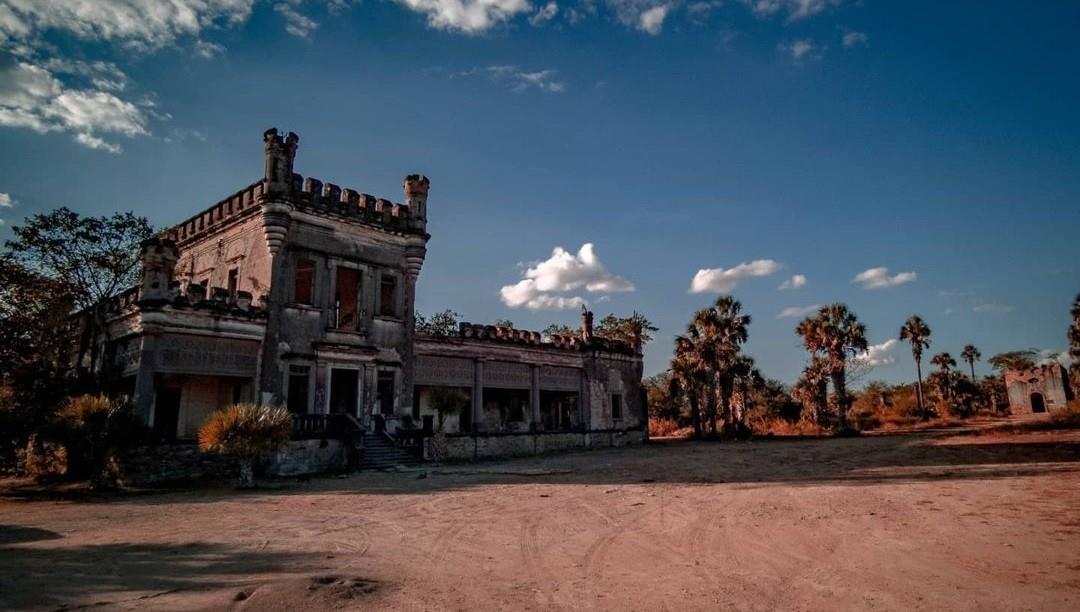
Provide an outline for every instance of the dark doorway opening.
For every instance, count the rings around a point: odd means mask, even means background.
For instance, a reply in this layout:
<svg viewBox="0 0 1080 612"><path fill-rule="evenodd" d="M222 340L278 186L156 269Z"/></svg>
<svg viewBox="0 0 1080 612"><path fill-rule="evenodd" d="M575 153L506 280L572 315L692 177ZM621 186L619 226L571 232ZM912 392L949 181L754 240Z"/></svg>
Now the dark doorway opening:
<svg viewBox="0 0 1080 612"><path fill-rule="evenodd" d="M358 388L359 374L358 370L333 368L331 372L330 397L330 412L356 415L358 403Z"/></svg>
<svg viewBox="0 0 1080 612"><path fill-rule="evenodd" d="M1030 402L1033 413L1042 413L1046 412L1046 409L1043 396L1039 393L1032 393L1030 397Z"/></svg>
<svg viewBox="0 0 1080 612"><path fill-rule="evenodd" d="M156 435L163 440L173 441L177 439L178 425L181 391L181 387L163 387L158 389L155 401L154 420L153 428Z"/></svg>
<svg viewBox="0 0 1080 612"><path fill-rule="evenodd" d="M291 365L289 371L287 405L289 411L296 414L303 414L308 412L310 366L302 365Z"/></svg>
<svg viewBox="0 0 1080 612"><path fill-rule="evenodd" d="M392 415L394 412L394 399L395 373L391 371L378 371L377 388L377 400L380 414L387 415Z"/></svg>

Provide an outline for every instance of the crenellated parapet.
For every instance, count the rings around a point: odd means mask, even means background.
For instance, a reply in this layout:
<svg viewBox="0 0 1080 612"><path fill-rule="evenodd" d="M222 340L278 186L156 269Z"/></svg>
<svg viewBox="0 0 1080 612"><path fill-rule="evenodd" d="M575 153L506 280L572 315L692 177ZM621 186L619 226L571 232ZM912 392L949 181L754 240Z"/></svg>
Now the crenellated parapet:
<svg viewBox="0 0 1080 612"><path fill-rule="evenodd" d="M313 214L339 217L344 220L372 226L380 230L403 234L413 234L424 235L426 231L426 219L422 216L418 216L413 208L407 204L395 203L389 200L375 197L351 188L343 188L338 185L312 177L305 178L298 174L293 174L292 183L296 189L290 196L290 201L297 210Z"/></svg>
<svg viewBox="0 0 1080 612"><path fill-rule="evenodd" d="M260 180L231 195L199 213L163 232L163 236L179 243L184 243L202 237L219 229L239 219L254 213L260 209L259 203L264 193L264 183Z"/></svg>
<svg viewBox="0 0 1080 612"><path fill-rule="evenodd" d="M592 350L633 355L637 353L629 343L597 336L592 336L588 342L575 335L546 335L536 331L522 330L510 327L478 324L464 322L459 324L458 336L464 339L479 340L509 344L527 345L571 351L583 351Z"/></svg>

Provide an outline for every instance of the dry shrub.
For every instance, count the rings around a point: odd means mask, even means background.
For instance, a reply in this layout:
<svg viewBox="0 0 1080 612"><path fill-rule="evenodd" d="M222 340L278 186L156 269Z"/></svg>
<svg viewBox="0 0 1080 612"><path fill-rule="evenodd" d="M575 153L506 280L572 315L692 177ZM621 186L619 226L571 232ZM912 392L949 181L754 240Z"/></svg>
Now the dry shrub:
<svg viewBox="0 0 1080 612"><path fill-rule="evenodd" d="M94 486L113 486L114 478L106 470L112 455L125 446L138 443L146 431L135 419L130 402L125 398L110 398L104 395L81 395L67 398L56 414L56 424L59 437L65 447L67 459L66 476L77 479L90 478Z"/></svg>
<svg viewBox="0 0 1080 612"><path fill-rule="evenodd" d="M44 440L36 434L32 434L28 440L25 447L17 451L17 467L20 474L34 478L39 481L58 479L66 475L68 462L66 450L61 444Z"/></svg>
<svg viewBox="0 0 1080 612"><path fill-rule="evenodd" d="M762 436L821 436L830 433L830 429L809 419L803 419L796 421L775 417L763 417L749 421L749 425L755 435Z"/></svg>
<svg viewBox="0 0 1080 612"><path fill-rule="evenodd" d="M1065 408L1052 413L1047 421L1050 428L1061 429L1080 428L1080 399L1069 402Z"/></svg>
<svg viewBox="0 0 1080 612"><path fill-rule="evenodd" d="M650 418L648 422L649 428L649 436L653 438L658 437L668 437L675 436L682 429L674 419L656 418Z"/></svg>
<svg viewBox="0 0 1080 612"><path fill-rule="evenodd" d="M288 444L292 428L292 416L285 408L243 403L232 405L213 414L200 429L198 435L199 446L203 451L219 453L236 457L241 461L240 486L246 488L254 485L254 464L263 455L279 450Z"/></svg>

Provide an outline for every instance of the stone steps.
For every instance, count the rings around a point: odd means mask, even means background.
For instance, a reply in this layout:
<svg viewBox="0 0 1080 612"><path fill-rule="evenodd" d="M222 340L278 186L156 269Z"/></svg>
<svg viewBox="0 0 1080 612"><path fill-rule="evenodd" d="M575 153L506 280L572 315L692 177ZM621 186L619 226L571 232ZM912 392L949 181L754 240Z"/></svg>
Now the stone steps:
<svg viewBox="0 0 1080 612"><path fill-rule="evenodd" d="M364 436L364 451L359 465L360 469L386 469L398 466L413 466L422 464L423 460L406 450L395 446L380 435L368 434Z"/></svg>

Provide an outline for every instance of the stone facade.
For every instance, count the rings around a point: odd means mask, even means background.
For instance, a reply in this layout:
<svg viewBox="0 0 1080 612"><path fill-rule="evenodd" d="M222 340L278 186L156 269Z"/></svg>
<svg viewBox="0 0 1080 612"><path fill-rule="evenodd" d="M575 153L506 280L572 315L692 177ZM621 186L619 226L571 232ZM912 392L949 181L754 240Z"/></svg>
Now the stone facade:
<svg viewBox="0 0 1080 612"><path fill-rule="evenodd" d="M293 410L309 434L312 427L348 424L371 431L432 433L438 416L428 401L437 388L457 389L469 396L469 409L442 418L444 430L454 435L493 436L475 456L548 449L559 434L581 447L611 444L611 435L643 439L645 412L640 383L642 371L640 348L591 336L591 312L584 316L580 336L547 338L536 332L465 324L453 338L417 338L414 333L415 284L426 257L429 179L414 173L402 181L404 203L395 203L294 172L299 137L270 129L263 137L264 177L143 244L143 282L110 305L108 324L94 335L84 319L72 322L82 341L72 360L73 368L94 368L114 381L115 389L133 395L138 415L167 439L190 440L210 412L237 401L279 404ZM335 464L343 453L321 449L296 452L307 458L284 461L285 471L304 471L309 463ZM493 438L510 434L537 437L520 443Z"/></svg>
<svg viewBox="0 0 1080 612"><path fill-rule="evenodd" d="M1065 408L1068 401L1073 400L1073 393L1064 367L1055 362L1040 365L1028 370L1008 370L1005 374L1005 381L1011 414L1026 414L1054 412Z"/></svg>

